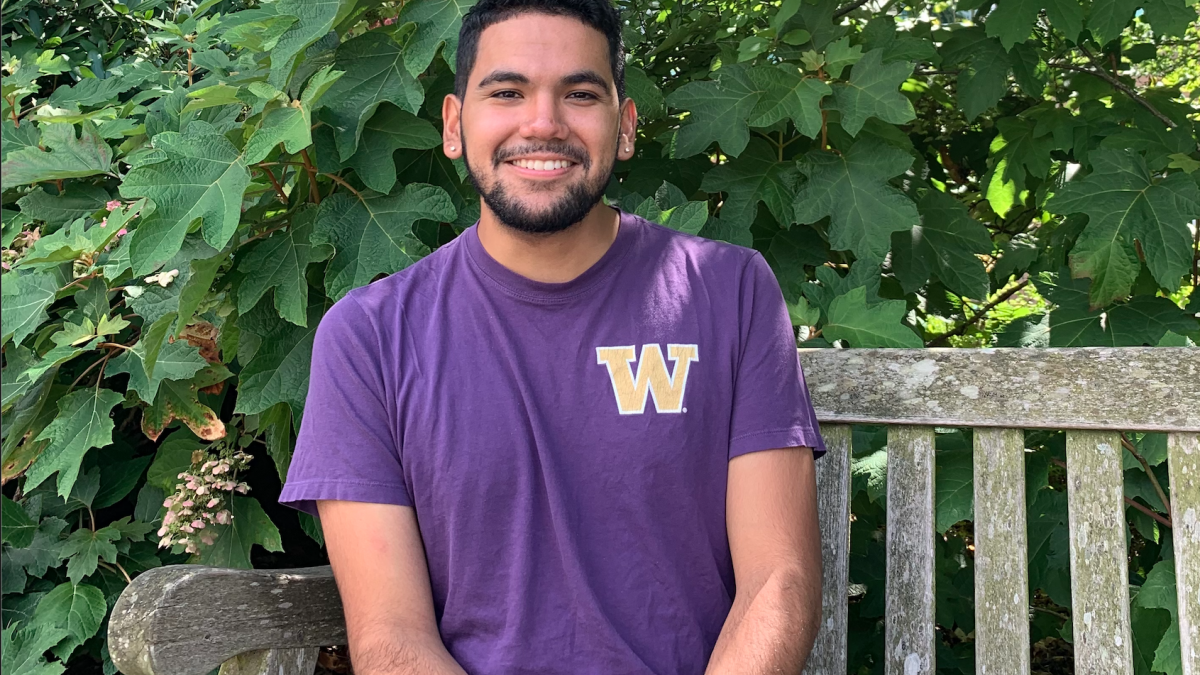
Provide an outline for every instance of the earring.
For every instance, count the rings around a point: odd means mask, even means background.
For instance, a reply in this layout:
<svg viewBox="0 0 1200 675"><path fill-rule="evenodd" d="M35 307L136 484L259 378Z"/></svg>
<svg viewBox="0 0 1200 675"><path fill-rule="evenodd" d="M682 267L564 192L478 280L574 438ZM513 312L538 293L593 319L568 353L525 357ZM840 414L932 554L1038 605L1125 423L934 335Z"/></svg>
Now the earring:
<svg viewBox="0 0 1200 675"><path fill-rule="evenodd" d="M452 145L448 147L450 151L454 151L456 146Z"/></svg>

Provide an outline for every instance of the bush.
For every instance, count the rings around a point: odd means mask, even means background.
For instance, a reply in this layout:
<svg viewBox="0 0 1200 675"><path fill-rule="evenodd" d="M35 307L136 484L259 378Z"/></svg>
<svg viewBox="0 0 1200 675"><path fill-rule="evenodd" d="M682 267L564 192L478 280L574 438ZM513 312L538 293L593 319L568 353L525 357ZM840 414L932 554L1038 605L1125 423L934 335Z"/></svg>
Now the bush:
<svg viewBox="0 0 1200 675"><path fill-rule="evenodd" d="M452 87L455 37L467 0L214 2L16 0L5 4L3 93L3 641L5 670L112 667L105 644L105 617L130 578L153 566L188 561L235 567L319 564L320 526L275 504L304 401L313 335L324 311L351 289L408 266L476 221L480 206L461 166L440 153L440 103ZM608 200L674 229L757 248L775 269L804 347L1190 345L1200 338L1199 152L1200 30L1186 0L1148 0L1089 10L1077 0L926 2L620 0L627 20L628 90L641 111L637 158L618 165ZM938 435L939 673L973 672L969 433ZM1033 637L1041 654L1069 653L1069 589L1061 435L1029 434L1030 574L1035 606ZM852 568L851 673L881 672L884 434L861 428L855 435ZM1170 521L1153 479L1166 485L1161 436L1131 436L1126 476L1134 583L1173 586L1173 561L1160 525ZM1178 626L1171 591L1135 594L1133 613L1138 672L1179 672Z"/></svg>

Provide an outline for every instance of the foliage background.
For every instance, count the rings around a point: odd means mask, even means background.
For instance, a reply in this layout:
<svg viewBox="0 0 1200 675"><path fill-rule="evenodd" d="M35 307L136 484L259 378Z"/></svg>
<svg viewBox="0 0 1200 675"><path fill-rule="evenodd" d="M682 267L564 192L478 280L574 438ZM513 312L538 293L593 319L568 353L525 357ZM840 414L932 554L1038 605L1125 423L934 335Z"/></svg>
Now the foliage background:
<svg viewBox="0 0 1200 675"><path fill-rule="evenodd" d="M457 29L470 0L79 1L3 1L3 552L3 672L114 671L105 644L106 615L129 578L153 566L189 561L241 567L321 564L320 526L275 504L304 400L313 333L324 311L348 290L411 264L473 223L480 207L461 166L439 152L440 100L450 90ZM641 111L637 158L618 166L609 200L676 229L757 248L775 268L804 347L1191 345L1199 338L1200 30L1194 0L853 0L721 1L619 0L627 18L628 90ZM1128 435L1126 474L1136 672L1176 674L1180 669L1163 437ZM1029 433L1027 441L1032 636L1036 672L1070 672L1070 590L1062 435ZM970 432L940 429L937 439L939 673L973 673ZM862 427L854 435L850 672L881 673L886 434ZM156 542L178 474L242 449L256 458L240 475L250 494L221 491L232 524L207 523L217 540L194 554Z"/></svg>

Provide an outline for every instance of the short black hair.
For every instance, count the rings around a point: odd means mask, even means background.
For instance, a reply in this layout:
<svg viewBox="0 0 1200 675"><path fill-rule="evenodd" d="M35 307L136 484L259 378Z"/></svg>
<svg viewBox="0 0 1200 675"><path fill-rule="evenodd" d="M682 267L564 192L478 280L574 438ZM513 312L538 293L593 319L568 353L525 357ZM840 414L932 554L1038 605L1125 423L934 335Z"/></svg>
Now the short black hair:
<svg viewBox="0 0 1200 675"><path fill-rule="evenodd" d="M464 17L460 31L456 62L454 92L460 99L464 97L468 79L476 60L479 38L484 29L492 25L525 13L535 13L572 17L602 33L607 39L609 50L609 61L619 102L625 99L624 54L622 34L622 23L619 14L609 0L479 0Z"/></svg>

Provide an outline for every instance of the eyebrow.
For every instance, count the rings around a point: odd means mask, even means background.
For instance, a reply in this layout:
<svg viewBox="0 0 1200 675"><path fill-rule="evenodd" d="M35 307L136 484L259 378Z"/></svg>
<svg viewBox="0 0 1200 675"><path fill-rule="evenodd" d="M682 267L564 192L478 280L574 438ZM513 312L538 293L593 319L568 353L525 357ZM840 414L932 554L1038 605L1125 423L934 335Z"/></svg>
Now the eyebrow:
<svg viewBox="0 0 1200 675"><path fill-rule="evenodd" d="M591 84L607 91L610 86L609 82L594 70L586 69L568 74L560 80L561 84L566 85ZM476 87L481 88L500 83L510 83L527 85L531 83L530 79L524 75L515 71L499 70L491 73L482 79Z"/></svg>

